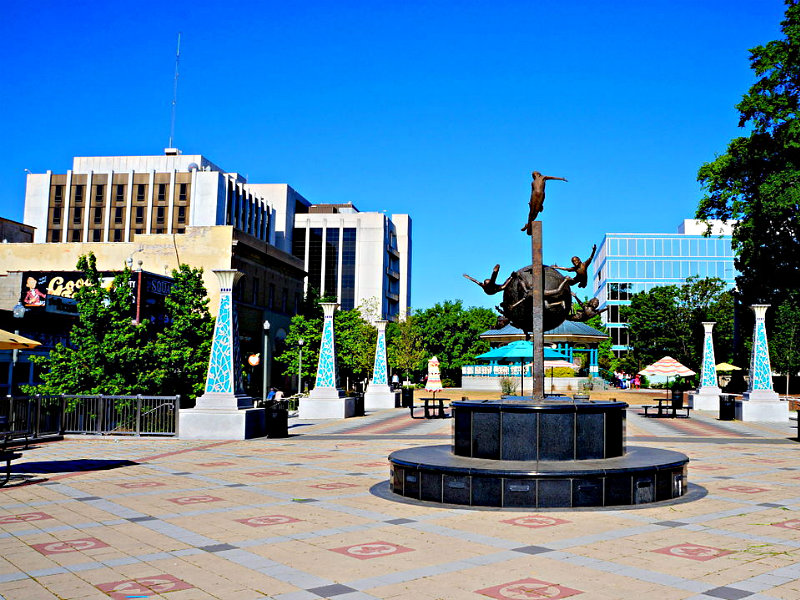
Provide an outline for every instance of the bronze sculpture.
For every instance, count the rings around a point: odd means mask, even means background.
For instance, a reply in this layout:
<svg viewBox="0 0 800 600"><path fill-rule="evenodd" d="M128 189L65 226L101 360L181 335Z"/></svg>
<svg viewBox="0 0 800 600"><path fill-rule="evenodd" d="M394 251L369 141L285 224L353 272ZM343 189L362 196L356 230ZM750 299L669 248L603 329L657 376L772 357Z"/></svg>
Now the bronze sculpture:
<svg viewBox="0 0 800 600"><path fill-rule="evenodd" d="M581 261L578 256L573 256L571 260L573 267L560 267L554 264L552 268L568 272L574 272L576 276L565 279L566 285L572 286L577 283L579 288L585 288L587 283L587 276L588 268L595 255L596 249L596 245L594 243L590 257L585 261Z"/></svg>
<svg viewBox="0 0 800 600"><path fill-rule="evenodd" d="M528 220L521 230L531 236L531 223L535 220L539 213L543 211L543 206L545 198L545 185L547 180L561 180L567 182L567 179L561 177L545 176L535 170L532 174L533 179L531 185L531 194L529 204L529 213Z"/></svg>
<svg viewBox="0 0 800 600"><path fill-rule="evenodd" d="M492 295L504 290L515 275L513 272L509 278L501 285L497 285L496 280L501 265L496 264L492 271L491 277L481 282L477 280L465 273L462 275L466 278L472 281L481 287L487 295Z"/></svg>
<svg viewBox="0 0 800 600"><path fill-rule="evenodd" d="M581 310L573 314L568 315L567 320L578 322L584 322L594 317L609 309L607 307L599 310L596 309L599 305L599 300L596 298L592 298L585 304L573 293L572 295L580 306Z"/></svg>

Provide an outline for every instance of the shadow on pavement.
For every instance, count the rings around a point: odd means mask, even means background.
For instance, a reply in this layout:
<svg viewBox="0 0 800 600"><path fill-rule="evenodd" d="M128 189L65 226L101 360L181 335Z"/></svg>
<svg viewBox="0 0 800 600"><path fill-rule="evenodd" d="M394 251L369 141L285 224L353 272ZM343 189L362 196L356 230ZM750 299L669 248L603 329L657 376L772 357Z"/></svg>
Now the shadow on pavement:
<svg viewBox="0 0 800 600"><path fill-rule="evenodd" d="M123 467L137 465L138 463L127 460L106 460L84 459L77 459L75 460L45 461L37 462L20 462L12 464L11 471L13 473L41 474L107 470Z"/></svg>

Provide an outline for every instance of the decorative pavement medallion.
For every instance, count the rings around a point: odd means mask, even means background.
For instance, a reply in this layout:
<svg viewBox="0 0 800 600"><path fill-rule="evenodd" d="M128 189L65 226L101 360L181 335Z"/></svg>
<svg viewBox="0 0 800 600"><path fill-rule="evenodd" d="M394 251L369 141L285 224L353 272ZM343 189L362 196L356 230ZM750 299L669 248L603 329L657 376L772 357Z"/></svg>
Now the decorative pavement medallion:
<svg viewBox="0 0 800 600"><path fill-rule="evenodd" d="M352 487L359 487L357 485L341 482L334 482L330 483L326 483L311 485L307 487L315 488L323 490L331 490L347 488Z"/></svg>
<svg viewBox="0 0 800 600"><path fill-rule="evenodd" d="M194 495L196 496L191 496L167 499L171 502L181 505L185 505L201 503L207 503L212 502L223 501L223 499L221 498L208 495Z"/></svg>
<svg viewBox="0 0 800 600"><path fill-rule="evenodd" d="M251 472L245 474L255 477L267 477L285 475L291 474L288 472L280 471L274 470L276 471L269 471Z"/></svg>
<svg viewBox="0 0 800 600"><path fill-rule="evenodd" d="M721 557L732 553L732 551L728 551L716 548L689 543L686 543L655 550L652 552L660 553L683 558L699 561L706 561Z"/></svg>
<svg viewBox="0 0 800 600"><path fill-rule="evenodd" d="M771 491L767 488L763 488L754 486L740 485L734 485L720 488L720 490L732 492L745 493L750 494L759 493L769 491Z"/></svg>
<svg viewBox="0 0 800 600"><path fill-rule="evenodd" d="M780 527L789 529L800 530L800 519L793 519L782 522L776 523L771 524L776 527Z"/></svg>
<svg viewBox="0 0 800 600"><path fill-rule="evenodd" d="M401 553L414 551L414 549L381 541L373 542L338 548L330 549L331 551L362 560L382 557Z"/></svg>
<svg viewBox="0 0 800 600"><path fill-rule="evenodd" d="M129 482L116 484L117 486L122 487L128 489L132 489L154 487L165 486L166 484L161 482L151 481L138 481L134 482Z"/></svg>
<svg viewBox="0 0 800 600"><path fill-rule="evenodd" d="M253 527L258 527L283 524L296 522L300 522L302 520L283 515L265 515L267 516L262 516L243 519L237 519L234 521Z"/></svg>
<svg viewBox="0 0 800 600"><path fill-rule="evenodd" d="M12 515L0 517L0 524L8 524L26 522L50 519L55 518L44 512L32 512L30 513L23 513L16 515Z"/></svg>
<svg viewBox="0 0 800 600"><path fill-rule="evenodd" d="M59 541L31 545L32 548L45 555L57 554L103 548L109 547L109 545L95 538L84 538L80 539Z"/></svg>
<svg viewBox="0 0 800 600"><path fill-rule="evenodd" d="M510 599L515 600L524 600L547 599L556 600L584 593L582 591L566 587L561 585L532 578L527 578L475 591L476 593L500 600Z"/></svg>
<svg viewBox="0 0 800 600"><path fill-rule="evenodd" d="M99 584L94 587L106 593L115 600L125 600L132 598L190 589L195 587L171 575L163 574L142 578Z"/></svg>
<svg viewBox="0 0 800 600"><path fill-rule="evenodd" d="M518 518L503 520L501 522L517 526L521 526L531 528L537 528L548 527L566 523L570 523L570 521L541 515L529 515L531 516L518 517Z"/></svg>

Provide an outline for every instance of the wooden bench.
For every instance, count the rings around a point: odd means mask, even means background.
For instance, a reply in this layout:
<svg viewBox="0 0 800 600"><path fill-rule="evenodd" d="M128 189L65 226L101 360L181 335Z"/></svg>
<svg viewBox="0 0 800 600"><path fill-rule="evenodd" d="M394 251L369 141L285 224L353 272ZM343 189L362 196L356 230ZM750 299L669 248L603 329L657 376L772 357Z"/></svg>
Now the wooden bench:
<svg viewBox="0 0 800 600"><path fill-rule="evenodd" d="M0 486L4 486L10 480L11 474L11 461L22 457L22 453L13 451L13 449L22 446L27 449L29 443L30 433L26 431L16 431L2 433L2 442L0 446L0 463L5 462L4 478L0 482Z"/></svg>
<svg viewBox="0 0 800 600"><path fill-rule="evenodd" d="M641 406L644 410L644 416L657 417L680 418L689 418L690 406L684 406L683 396L679 398L663 398L653 399L659 404L655 405L647 405ZM655 414L650 414L648 410L656 410ZM685 414L679 414L679 411L685 411Z"/></svg>

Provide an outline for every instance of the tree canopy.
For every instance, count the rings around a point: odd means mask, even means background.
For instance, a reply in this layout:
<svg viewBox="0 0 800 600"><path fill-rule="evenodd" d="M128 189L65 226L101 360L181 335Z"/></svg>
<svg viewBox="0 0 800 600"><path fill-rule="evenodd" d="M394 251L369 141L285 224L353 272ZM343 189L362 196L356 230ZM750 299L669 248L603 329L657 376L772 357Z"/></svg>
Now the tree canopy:
<svg viewBox="0 0 800 600"><path fill-rule="evenodd" d="M798 113L800 105L800 0L787 0L785 18L780 28L785 37L751 49L750 62L757 80L736 106L740 115L739 126L750 130L748 135L735 138L729 144L726 152L699 168L698 179L707 193L698 204L697 218L736 220L733 233L733 246L736 252L735 265L741 274L736 280L744 304L763 303L779 304L786 297L800 288L800 119Z"/></svg>
<svg viewBox="0 0 800 600"><path fill-rule="evenodd" d="M718 361L730 360L733 342L733 294L720 279L691 277L682 285L659 286L632 296L630 306L621 308L621 316L627 322L632 350L621 366L625 371L636 372L668 355L698 372L701 365L704 334L703 321L716 321L714 329L715 355Z"/></svg>

